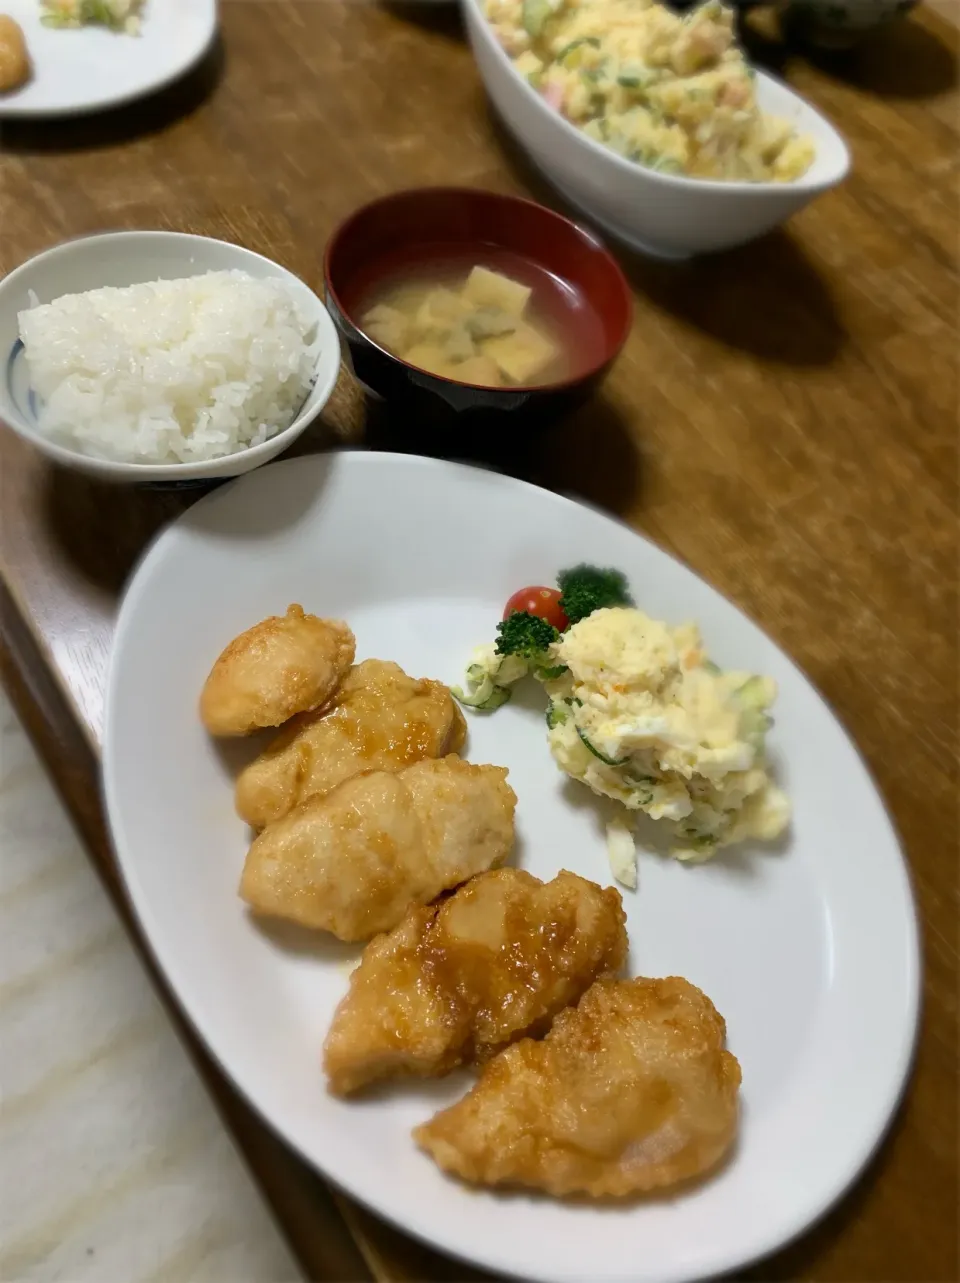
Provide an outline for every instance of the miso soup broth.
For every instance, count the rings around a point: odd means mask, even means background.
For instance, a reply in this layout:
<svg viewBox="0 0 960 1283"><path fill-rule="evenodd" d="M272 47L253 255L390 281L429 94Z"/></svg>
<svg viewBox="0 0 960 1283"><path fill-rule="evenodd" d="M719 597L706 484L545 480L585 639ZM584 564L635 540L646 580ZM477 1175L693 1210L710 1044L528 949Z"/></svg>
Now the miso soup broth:
<svg viewBox="0 0 960 1283"><path fill-rule="evenodd" d="M574 378L602 358L603 330L600 320L572 286L517 255L492 250L489 255L442 256L385 274L362 298L357 313L361 329L377 344L408 363L436 375L479 386L503 387L551 384Z"/></svg>

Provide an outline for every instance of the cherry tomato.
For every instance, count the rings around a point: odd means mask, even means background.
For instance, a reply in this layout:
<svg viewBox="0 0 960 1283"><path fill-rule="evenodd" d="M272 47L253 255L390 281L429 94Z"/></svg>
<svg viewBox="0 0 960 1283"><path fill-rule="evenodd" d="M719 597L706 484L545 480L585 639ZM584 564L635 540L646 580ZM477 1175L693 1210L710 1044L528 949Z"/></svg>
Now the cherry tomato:
<svg viewBox="0 0 960 1283"><path fill-rule="evenodd" d="M532 586L520 590L512 595L506 604L503 616L504 620L515 611L523 611L542 618L563 633L569 626L569 622L560 606L561 592L557 589L540 586Z"/></svg>

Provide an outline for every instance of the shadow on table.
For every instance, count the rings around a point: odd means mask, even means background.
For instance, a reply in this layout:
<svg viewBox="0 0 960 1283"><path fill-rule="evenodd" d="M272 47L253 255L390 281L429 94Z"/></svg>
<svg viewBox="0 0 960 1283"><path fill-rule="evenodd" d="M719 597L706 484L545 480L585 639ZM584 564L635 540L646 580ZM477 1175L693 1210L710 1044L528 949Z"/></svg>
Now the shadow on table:
<svg viewBox="0 0 960 1283"><path fill-rule="evenodd" d="M138 487L107 484L51 463L46 474L44 497L47 529L64 561L91 584L113 595L118 595L145 548L156 534L203 493L201 489L179 491L159 491Z"/></svg>
<svg viewBox="0 0 960 1283"><path fill-rule="evenodd" d="M564 419L518 440L505 435L496 444L484 440L481 434L467 431L456 441L423 440L416 426L380 402L367 401L362 435L353 441L340 441L322 418L282 458L326 453L340 447L432 455L491 468L584 502L615 516L624 517L639 504L642 482L640 452L635 438L602 390ZM107 484L51 463L46 472L44 499L47 529L63 560L87 583L118 597L150 541L219 482L172 489ZM222 512L211 516L216 537L255 539L271 532L261 515L248 512L234 529L226 525ZM316 473L293 474L285 516L292 521L315 498ZM189 520L201 528L210 514L200 508Z"/></svg>
<svg viewBox="0 0 960 1283"><path fill-rule="evenodd" d="M449 435L422 431L419 425L381 402L367 399L362 446L372 450L429 455L485 467L586 502L613 515L624 516L637 504L641 484L639 451L633 437L615 407L608 401L601 390L578 408L556 423L528 433L492 428L489 433L482 430L482 418L468 422L466 414L451 420Z"/></svg>
<svg viewBox="0 0 960 1283"><path fill-rule="evenodd" d="M225 63L223 43L218 35L198 64L174 83L145 98L91 115L37 120L15 119L4 122L1 152L32 153L64 153L80 150L88 151L109 147L162 131L198 110L210 97L222 79Z"/></svg>
<svg viewBox="0 0 960 1283"><path fill-rule="evenodd" d="M804 59L820 71L865 93L884 98L903 99L926 99L946 94L958 84L958 69L956 43L952 46L917 21L901 19L866 35L858 45L847 51L833 52L800 44L788 25L785 34L790 47L799 49Z"/></svg>
<svg viewBox="0 0 960 1283"><path fill-rule="evenodd" d="M649 300L654 306L730 348L747 353L766 363L800 367L827 365L837 356L847 337L827 283L788 230L777 229L762 238L738 248L678 264L668 264L625 250L619 251L620 262L639 295Z"/></svg>
<svg viewBox="0 0 960 1283"><path fill-rule="evenodd" d="M784 76L789 64L801 59L821 72L862 92L883 98L918 99L935 97L948 92L958 83L957 49L917 21L902 19L868 33L850 49L833 51L817 47L806 40L795 22L786 21L782 30L744 23L741 27L741 38L751 61L776 75Z"/></svg>
<svg viewBox="0 0 960 1283"><path fill-rule="evenodd" d="M733 349L744 351L768 363L805 367L830 364L847 339L828 285L787 230L777 229L765 237L735 249L682 262L669 262L642 255L605 235L610 247L640 298ZM590 221L556 192L534 166L492 110L491 126L515 179L537 199L579 222Z"/></svg>
<svg viewBox="0 0 960 1283"><path fill-rule="evenodd" d="M382 7L399 19L417 27L422 31L461 43L465 40L464 24L459 5L443 3L423 3L416 0L406 3L395 0L386 0Z"/></svg>
<svg viewBox="0 0 960 1283"><path fill-rule="evenodd" d="M545 437L527 477L533 483L625 519L639 508L646 480L640 438L642 424L631 431L615 408L601 392L553 428Z"/></svg>
<svg viewBox="0 0 960 1283"><path fill-rule="evenodd" d="M108 484L51 463L47 468L44 497L47 527L64 560L88 582L117 596L152 539L172 521L190 509L186 528L215 539L254 542L269 537L297 521L310 507L329 477L329 468L294 470L285 480L285 503L281 506L268 504L255 509L231 510L194 508L196 501L230 479L156 485ZM339 444L329 425L321 417L290 451L284 452L276 462L307 454L325 454Z"/></svg>

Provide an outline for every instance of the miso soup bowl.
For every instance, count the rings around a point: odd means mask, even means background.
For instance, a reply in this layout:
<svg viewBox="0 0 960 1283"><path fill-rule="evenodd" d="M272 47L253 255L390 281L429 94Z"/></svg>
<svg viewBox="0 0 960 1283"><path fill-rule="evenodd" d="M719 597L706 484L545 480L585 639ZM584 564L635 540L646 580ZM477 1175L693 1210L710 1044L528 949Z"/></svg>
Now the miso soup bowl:
<svg viewBox="0 0 960 1283"><path fill-rule="evenodd" d="M427 451L458 455L483 453L481 438L492 440L541 428L581 403L596 388L623 346L632 324L631 291L618 265L595 236L564 217L533 202L477 189L422 188L398 192L360 208L337 228L327 245L324 264L327 306L341 334L346 357L358 381L375 400L382 403L397 446L401 436L423 438ZM362 314L382 283L441 269L444 263L490 265L498 251L516 255L552 277L551 293L564 300L557 328L571 335L572 364L568 378L525 386L480 387L430 373L400 359L376 343L362 328Z"/></svg>

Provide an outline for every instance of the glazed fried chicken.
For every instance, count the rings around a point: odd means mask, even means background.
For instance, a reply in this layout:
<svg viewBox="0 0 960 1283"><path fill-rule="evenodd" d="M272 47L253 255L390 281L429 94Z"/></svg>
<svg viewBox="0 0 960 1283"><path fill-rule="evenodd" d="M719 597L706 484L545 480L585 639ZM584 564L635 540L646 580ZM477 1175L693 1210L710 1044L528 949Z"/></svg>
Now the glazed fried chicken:
<svg viewBox="0 0 960 1283"><path fill-rule="evenodd" d="M489 1061L476 1086L462 1099L414 1131L415 1140L445 1170L475 1184L529 1186L556 1195L623 1196L665 1187L703 1174L717 1164L733 1143L737 1125L740 1066L724 1047L725 1023L708 998L683 978L598 981L573 1008L560 1013L544 1041L522 1040Z"/></svg>
<svg viewBox="0 0 960 1283"><path fill-rule="evenodd" d="M229 643L214 663L200 696L200 716L207 730L215 736L242 736L260 728L278 726L296 714L317 709L329 699L354 660L356 638L346 624L305 613L300 605L293 604L284 616L271 616L245 631Z"/></svg>
<svg viewBox="0 0 960 1283"><path fill-rule="evenodd" d="M295 720L239 775L236 786L236 805L239 816L258 830L279 819L308 797L325 793L357 772L371 769L397 771L421 759L442 757L462 749L467 725L447 687L440 682L410 678L396 663L370 658L350 669L327 708Z"/></svg>
<svg viewBox="0 0 960 1283"><path fill-rule="evenodd" d="M374 771L351 777L324 796L312 797L268 827L252 842L243 871L239 893L257 913L290 919L304 926L327 930L344 940L363 940L395 927L411 906L426 903L474 875L502 865L513 847L516 795L506 782L506 768L469 764L452 755L440 760L423 760L397 773Z"/></svg>
<svg viewBox="0 0 960 1283"><path fill-rule="evenodd" d="M627 942L621 898L614 888L605 889L565 870L547 884L525 872L509 868L478 875L439 905L413 908L394 930L371 941L351 976L349 992L338 1008L325 1045L324 1064L331 1092L345 1095L374 1080L397 1075L437 1076L466 1061L483 1060L523 1034L542 1032L561 1009L576 1002L597 977L614 976L625 962Z"/></svg>

